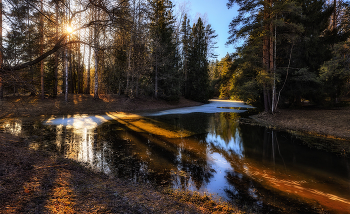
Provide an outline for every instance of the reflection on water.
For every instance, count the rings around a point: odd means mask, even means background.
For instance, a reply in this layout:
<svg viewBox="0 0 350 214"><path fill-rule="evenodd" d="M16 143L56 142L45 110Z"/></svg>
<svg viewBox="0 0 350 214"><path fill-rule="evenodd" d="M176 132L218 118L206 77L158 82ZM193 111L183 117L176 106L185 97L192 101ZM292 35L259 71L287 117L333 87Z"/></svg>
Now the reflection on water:
<svg viewBox="0 0 350 214"><path fill-rule="evenodd" d="M145 182L160 186L168 186L172 188L212 193L240 206L254 207L255 211L263 212L286 213L319 212L323 209L339 213L350 213L350 162L348 158L339 156L320 150L309 148L300 140L286 133L273 131L262 127L241 124L237 123L240 115L236 113L218 113L212 114L202 113L180 114L165 114L161 116L145 116L117 113L111 113L104 117L82 115L68 116L64 118L51 118L44 123L52 125L43 125L42 121L29 121L13 120L3 124L3 128L6 132L31 136L32 148L49 150L83 163L89 167L113 176L131 179L136 182Z"/></svg>
<svg viewBox="0 0 350 214"><path fill-rule="evenodd" d="M108 142L101 142L95 140L96 136L95 130L79 126L70 126L56 125L56 137L55 142L58 152L68 158L81 162L85 164L89 167L95 170L110 174L111 172L109 161L111 159L112 151L109 146Z"/></svg>
<svg viewBox="0 0 350 214"><path fill-rule="evenodd" d="M8 133L13 135L18 136L22 133L22 120L20 119L7 119L9 120L5 120L1 125L1 128L3 132Z"/></svg>
<svg viewBox="0 0 350 214"><path fill-rule="evenodd" d="M102 124L104 122L108 121L109 118L100 116L75 115L73 116L68 116L65 118L56 118L52 117L45 122L45 124L50 125L56 125L56 138L55 142L58 152L68 158L81 162L85 164L89 167L95 170L110 174L111 172L109 161L111 158L112 151L109 146L108 142L95 141L97 133L95 131L98 125Z"/></svg>

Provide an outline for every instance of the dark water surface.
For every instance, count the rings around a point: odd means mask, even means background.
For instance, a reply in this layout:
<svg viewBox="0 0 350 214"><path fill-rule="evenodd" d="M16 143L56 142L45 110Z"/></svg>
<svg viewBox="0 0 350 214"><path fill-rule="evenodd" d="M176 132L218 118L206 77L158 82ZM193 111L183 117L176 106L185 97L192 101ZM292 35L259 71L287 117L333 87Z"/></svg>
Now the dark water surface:
<svg viewBox="0 0 350 214"><path fill-rule="evenodd" d="M146 182L157 186L211 193L243 208L250 207L262 213L312 213L325 211L335 213L350 213L350 158L310 147L301 140L287 133L274 131L263 127L241 124L237 122L247 106L237 103L233 105L220 103L210 106L206 106L200 110L191 108L140 115L135 114L111 113L104 116L75 115L62 118L12 119L4 121L2 127L3 131L28 138L31 148L49 150L66 157L80 162L93 169L117 177L127 178L137 182Z"/></svg>

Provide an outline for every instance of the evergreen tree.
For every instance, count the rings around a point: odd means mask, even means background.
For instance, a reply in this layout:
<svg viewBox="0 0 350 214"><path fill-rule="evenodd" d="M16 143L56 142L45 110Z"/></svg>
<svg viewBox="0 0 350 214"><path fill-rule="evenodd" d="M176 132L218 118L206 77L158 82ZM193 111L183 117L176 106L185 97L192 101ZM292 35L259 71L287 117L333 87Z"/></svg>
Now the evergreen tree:
<svg viewBox="0 0 350 214"><path fill-rule="evenodd" d="M320 71L320 79L323 83L324 91L326 92L326 96L331 98L332 103L337 103L339 97L348 95L350 87L350 38L348 41L339 43L334 46L333 55L332 59L326 62L321 66Z"/></svg>
<svg viewBox="0 0 350 214"><path fill-rule="evenodd" d="M256 81L262 89L264 111L274 111L276 98L275 87L276 74L275 53L275 29L277 25L281 26L285 26L289 28L298 28L291 23L286 22L285 17L286 14L297 12L298 7L296 7L295 2L286 0L281 1L271 0L266 0L262 1L258 0L247 0L245 1L229 0L227 4L230 9L236 2L240 7L238 16L233 19L229 26L231 34L227 43L230 44L236 43L242 39L246 40L246 44L252 45L256 46L260 56L260 65L255 69L258 69L256 77Z"/></svg>
<svg viewBox="0 0 350 214"><path fill-rule="evenodd" d="M185 14L181 27L181 31L182 55L182 62L183 82L183 88L182 92L184 96L189 96L188 81L188 73L189 67L188 69L189 63L189 56L191 41L191 30L190 21L187 17L187 14Z"/></svg>
<svg viewBox="0 0 350 214"><path fill-rule="evenodd" d="M7 13L7 23L9 27L9 30L4 38L3 51L4 66L15 66L31 59L41 54L38 48L40 42L39 37L39 28L37 24L40 19L39 13L32 10L26 1L20 0L10 0L12 7L9 7ZM20 88L30 89L34 95L40 86L40 67L34 66L30 69L23 70L16 75L6 75L7 77L5 83L6 88L11 87L15 93ZM31 79L32 83L28 83Z"/></svg>
<svg viewBox="0 0 350 214"><path fill-rule="evenodd" d="M283 38L279 39L284 46L278 46L278 52L282 55L287 56L291 54L291 58L290 63L287 59L290 57L285 57L286 60L279 61L278 66L284 68L289 67L294 69L289 69L288 77L285 69L281 69L282 73L281 74L282 79L286 79L286 83L281 95L282 103L287 103L290 105L300 105L303 98L317 103L323 100L324 96L324 92L322 90L322 84L319 80L319 70L324 61L330 60L332 56L331 48L336 40L341 39L335 35L332 35L329 29L330 22L334 8L326 4L326 1L321 0L317 1L307 0L306 1L296 0L297 4L301 6L301 14L291 14L285 17L302 26L304 30L292 41Z"/></svg>
<svg viewBox="0 0 350 214"><path fill-rule="evenodd" d="M208 48L206 34L204 26L200 17L195 25L194 23L192 28L191 41L191 46L189 54L188 67L188 79L187 83L189 91L187 98L198 101L202 102L206 102L209 98L209 63L207 59L207 54Z"/></svg>
<svg viewBox="0 0 350 214"><path fill-rule="evenodd" d="M278 103L299 105L302 99L318 102L326 97L322 89L322 83L319 78L319 72L320 66L332 57L331 50L335 42L343 40L348 37L342 30L329 29L331 18L334 12L334 7L327 5L325 0L314 1L310 0L304 1L297 0L291 1L284 0L280 1L271 0L259 1L250 0L244 1L229 0L228 7L236 3L240 6L239 15L230 23L230 36L228 44L235 43L242 39L246 42L238 49L237 56L231 70L235 72L231 78L236 78L236 84L230 91L245 101L252 102L256 105L262 107L267 111L274 111ZM338 24L338 29L344 29L345 24Z"/></svg>
<svg viewBox="0 0 350 214"><path fill-rule="evenodd" d="M176 41L173 36L174 28L174 19L172 13L173 3L169 0L150 0L151 12L150 20L151 18L150 30L152 43L151 41L152 56L154 76L154 95L156 98L160 97L169 100L178 100L180 95L180 87L179 58Z"/></svg>

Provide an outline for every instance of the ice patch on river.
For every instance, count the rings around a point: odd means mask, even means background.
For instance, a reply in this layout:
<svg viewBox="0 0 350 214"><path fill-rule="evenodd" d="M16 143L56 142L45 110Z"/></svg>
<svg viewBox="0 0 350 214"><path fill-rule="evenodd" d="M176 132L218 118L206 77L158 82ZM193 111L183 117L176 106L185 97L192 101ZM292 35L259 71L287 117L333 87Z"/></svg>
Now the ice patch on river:
<svg viewBox="0 0 350 214"><path fill-rule="evenodd" d="M199 106L174 109L168 110L152 113L146 113L141 116L158 116L174 114L204 113L216 113L227 112L242 113L246 111L250 108L255 108L242 102L238 101L216 100L210 100L210 103ZM58 118L53 117L43 123L46 125L62 125L68 127L72 127L78 129L84 128L87 129L93 129L105 122L113 119L106 115L97 115L93 116L89 115L81 115L77 115L69 116ZM118 117L123 116L122 114Z"/></svg>
<svg viewBox="0 0 350 214"><path fill-rule="evenodd" d="M82 128L89 129L93 129L105 122L111 119L111 118L106 115L99 116L99 115L94 116L84 115L73 115L75 116L70 116L59 118L51 118L45 122L43 123L46 125L61 125L78 129Z"/></svg>
<svg viewBox="0 0 350 214"><path fill-rule="evenodd" d="M174 109L157 112L148 114L145 114L145 116L158 116L174 114L180 114L199 113L220 113L225 112L242 113L246 111L250 108L255 108L242 102L238 101L222 100L216 100L212 99L214 100L210 100L210 103L199 106Z"/></svg>

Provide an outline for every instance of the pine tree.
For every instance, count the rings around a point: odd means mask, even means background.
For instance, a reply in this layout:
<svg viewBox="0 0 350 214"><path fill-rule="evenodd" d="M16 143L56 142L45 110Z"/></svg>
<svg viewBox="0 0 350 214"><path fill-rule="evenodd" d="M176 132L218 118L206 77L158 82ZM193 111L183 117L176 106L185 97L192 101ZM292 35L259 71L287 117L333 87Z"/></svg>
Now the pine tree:
<svg viewBox="0 0 350 214"><path fill-rule="evenodd" d="M187 83L189 91L187 98L198 101L203 102L207 102L209 97L209 64L207 58L207 54L208 48L206 34L204 26L200 17L195 25L194 23L192 28L191 41L191 46L189 54L189 62L188 79Z"/></svg>
<svg viewBox="0 0 350 214"><path fill-rule="evenodd" d="M152 42L151 43L154 78L154 95L157 99L159 97L170 100L179 100L180 91L179 56L177 46L174 36L174 19L172 13L173 3L169 0L150 0L151 11L150 17L151 21L150 28Z"/></svg>
<svg viewBox="0 0 350 214"><path fill-rule="evenodd" d="M298 7L296 7L295 2L285 0L281 1L271 0L263 0L265 1L253 0L240 1L234 0L229 0L227 5L230 9L236 2L239 6L239 15L233 19L229 26L230 30L230 36L227 44L234 44L242 39L246 41L246 44L253 45L260 49L261 64L257 68L259 71L256 76L256 82L258 83L262 93L264 110L268 112L274 111L274 104L276 99L275 92L275 86L274 86L276 70L275 61L275 30L277 26L286 26L293 29L292 31L299 27L287 22L284 17L286 14L298 12Z"/></svg>
<svg viewBox="0 0 350 214"><path fill-rule="evenodd" d="M301 105L302 99L306 99L316 103L320 103L324 97L324 93L322 90L322 85L318 78L319 76L319 70L324 61L330 60L332 56L331 48L335 41L339 41L338 35L332 35L329 28L331 18L334 10L333 6L328 6L325 1L319 0L320 1L305 0L307 1L296 0L297 4L301 6L301 10L300 14L290 14L285 17L302 26L303 26L303 30L296 38L293 42L283 39L280 42L286 46L293 47L292 57L289 67L294 68L289 70L288 76L288 80L281 94L284 103L297 106ZM278 52L282 55L289 55L290 50L283 49L284 47L282 46L278 48ZM279 62L279 67L287 67L289 63L287 60L283 61ZM286 75L281 74L282 79L286 79Z"/></svg>
<svg viewBox="0 0 350 214"><path fill-rule="evenodd" d="M185 14L182 24L181 29L181 35L182 35L181 39L182 47L182 62L183 82L183 88L182 92L184 96L189 96L188 83L188 73L189 67L188 69L189 63L189 59L190 45L191 39L190 41L191 31L190 21L187 17L187 14Z"/></svg>

